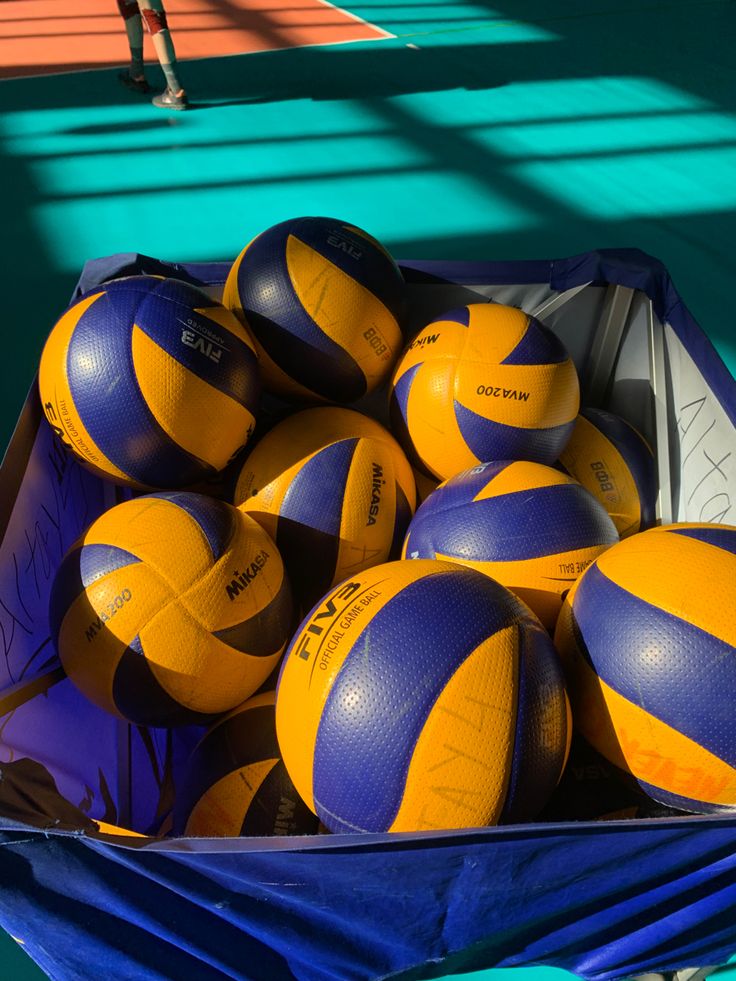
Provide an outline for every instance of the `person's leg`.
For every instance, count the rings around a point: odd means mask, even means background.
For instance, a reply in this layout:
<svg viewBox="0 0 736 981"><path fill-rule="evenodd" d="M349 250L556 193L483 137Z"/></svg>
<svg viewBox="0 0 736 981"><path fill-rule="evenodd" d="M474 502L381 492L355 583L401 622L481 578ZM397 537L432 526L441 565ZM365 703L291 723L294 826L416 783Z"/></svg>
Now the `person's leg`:
<svg viewBox="0 0 736 981"><path fill-rule="evenodd" d="M140 91L148 91L148 86L145 78L143 56L143 25L137 0L118 0L118 8L124 20L130 52L131 60L129 69L120 73L119 80L128 87Z"/></svg>
<svg viewBox="0 0 736 981"><path fill-rule="evenodd" d="M188 105L186 95L177 75L177 64L174 46L168 27L166 15L162 0L138 0L141 16L150 35L160 64L166 79L166 90L153 100L155 105L168 108L184 108Z"/></svg>

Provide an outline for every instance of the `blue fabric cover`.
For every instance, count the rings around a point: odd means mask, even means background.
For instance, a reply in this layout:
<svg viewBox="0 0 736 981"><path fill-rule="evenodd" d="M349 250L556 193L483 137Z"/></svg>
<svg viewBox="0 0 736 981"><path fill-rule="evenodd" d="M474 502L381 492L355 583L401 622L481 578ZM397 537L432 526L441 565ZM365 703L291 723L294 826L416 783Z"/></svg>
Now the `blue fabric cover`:
<svg viewBox="0 0 736 981"><path fill-rule="evenodd" d="M642 821L519 826L430 835L369 835L298 839L178 839L137 848L55 833L7 831L0 849L0 922L53 978L88 981L92 964L97 977L163 979L248 979L252 981L370 979L398 974L404 981L484 968L544 964L564 968L588 979L620 979L641 972L724 962L736 947L736 838L732 819L701 817Z"/></svg>

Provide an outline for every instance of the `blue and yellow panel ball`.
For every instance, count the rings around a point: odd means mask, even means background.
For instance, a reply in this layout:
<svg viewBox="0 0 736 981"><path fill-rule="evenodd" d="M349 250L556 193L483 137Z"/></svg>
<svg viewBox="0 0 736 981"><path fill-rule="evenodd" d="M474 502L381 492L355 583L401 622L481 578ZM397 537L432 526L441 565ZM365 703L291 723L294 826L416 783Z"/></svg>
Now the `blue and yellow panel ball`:
<svg viewBox="0 0 736 981"><path fill-rule="evenodd" d="M402 330L406 309L406 288L400 269L386 249L372 236L354 225L328 217L300 217L278 223L255 237L235 260L224 287L223 303L245 321L256 340L265 387L276 394L300 400L350 403L376 388L389 374L403 346Z"/></svg>
<svg viewBox="0 0 736 981"><path fill-rule="evenodd" d="M246 457L237 480L234 503L262 525L280 549L295 593L304 612L325 592L348 575L398 556L415 504L415 485L411 467L397 442L380 423L351 409L340 407L316 407L297 412L273 427Z"/></svg>
<svg viewBox="0 0 736 981"><path fill-rule="evenodd" d="M500 581L522 599L549 629L554 627L564 593L596 556L619 540L614 524L602 505L574 479L547 465L523 461L496 461L467 470L447 480L425 499L410 522L402 553L404 558L434 558L462 563Z"/></svg>
<svg viewBox="0 0 736 981"><path fill-rule="evenodd" d="M524 605L503 586L476 571L452 563L422 560L385 563L348 579L324 597L301 624L285 655L277 689L276 729L283 760L299 794L331 832L434 831L532 819L551 794L563 769L569 745L569 712L561 665L548 633Z"/></svg>
<svg viewBox="0 0 736 981"><path fill-rule="evenodd" d="M275 691L256 694L213 724L194 749L188 761L181 789L175 801L175 821L179 832L187 836L257 836L317 834L319 821L298 795L283 764L276 736L275 723Z"/></svg>
<svg viewBox="0 0 736 981"><path fill-rule="evenodd" d="M190 492L164 492L135 498L117 505L97 518L66 554L53 582L50 598L50 629L66 674L88 698L107 711L137 724L160 726L190 723L202 716L228 711L253 694L273 669L283 653L293 625L291 592L277 548L258 523L227 503Z"/></svg>
<svg viewBox="0 0 736 981"><path fill-rule="evenodd" d="M119 483L143 489L184 487L215 475L243 447L252 431L261 389L256 352L246 330L232 313L197 287L175 279L150 276L133 276L108 282L77 300L58 320L44 345L39 370L39 389L45 415L65 444L92 470Z"/></svg>
<svg viewBox="0 0 736 981"><path fill-rule="evenodd" d="M494 303L478 303L447 312L422 329L407 348L393 373L390 409L392 429L414 464L442 480L480 463L496 460L526 460L554 464L571 434L579 406L579 383L576 368L560 339L533 317L516 308Z"/></svg>
<svg viewBox="0 0 736 981"><path fill-rule="evenodd" d="M569 683L574 722L584 738L613 765L635 782L655 801L684 810L707 813L733 810L736 806L736 729L733 710L736 670L736 527L684 522L653 528L629 537L600 555L566 596L554 637L563 659Z"/></svg>
<svg viewBox="0 0 736 981"><path fill-rule="evenodd" d="M648 443L635 427L616 414L601 409L587 408L580 411L571 436L558 461L562 469L576 479L601 502L613 520L621 539L654 525L658 486L654 456Z"/></svg>

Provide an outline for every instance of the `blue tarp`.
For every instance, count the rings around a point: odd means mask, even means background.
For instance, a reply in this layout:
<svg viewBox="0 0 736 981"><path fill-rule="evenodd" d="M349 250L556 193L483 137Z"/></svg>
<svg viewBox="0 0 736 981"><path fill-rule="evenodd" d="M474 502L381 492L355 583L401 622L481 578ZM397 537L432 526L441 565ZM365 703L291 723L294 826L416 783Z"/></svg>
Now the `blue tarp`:
<svg viewBox="0 0 736 981"><path fill-rule="evenodd" d="M3 544L0 553L0 734L0 921L52 978L301 979L417 979L491 967L551 965L600 981L656 970L723 963L736 951L736 819L722 816L670 816L615 820L572 820L429 834L312 836L307 838L191 839L99 833L97 821L109 821L147 832L167 830L172 786L198 730L143 730L123 725L83 701L64 678L49 644L45 606L52 575L66 547L88 521L116 499L108 486L60 456L36 408L33 391L3 467ZM704 397L727 421L736 419L736 385L680 299L661 264L634 250L593 253L559 261L499 263L404 263L405 276L419 291L423 284L546 284L558 292L586 283L628 285L644 293L679 344L698 373ZM172 268L147 257L121 256L87 264L79 289L116 274ZM180 266L179 273L208 286L221 284L229 266L216 263Z"/></svg>

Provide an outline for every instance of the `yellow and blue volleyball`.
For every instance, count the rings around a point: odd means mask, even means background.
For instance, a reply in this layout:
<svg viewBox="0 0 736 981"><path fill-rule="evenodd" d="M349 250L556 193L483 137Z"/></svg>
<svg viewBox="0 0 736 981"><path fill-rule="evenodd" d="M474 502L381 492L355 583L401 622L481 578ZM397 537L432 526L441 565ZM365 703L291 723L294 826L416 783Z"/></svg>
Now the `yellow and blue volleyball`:
<svg viewBox="0 0 736 981"><path fill-rule="evenodd" d="M275 720L275 691L258 693L214 722L195 747L186 765L181 788L175 799L175 822L178 833L188 836L260 836L317 834L319 821L298 795L284 766L276 737Z"/></svg>
<svg viewBox="0 0 736 981"><path fill-rule="evenodd" d="M348 575L398 556L407 527L415 506L416 491L412 470L398 442L378 421L344 407L316 407L299 411L274 426L247 455L237 476L234 503L262 525L279 549L303 613L324 593Z"/></svg>
<svg viewBox="0 0 736 981"><path fill-rule="evenodd" d="M648 443L635 427L616 414L601 409L587 408L581 410L568 443L560 455L558 463L564 471L576 479L600 501L612 518L621 538L645 530L654 524L658 486L654 456Z"/></svg>
<svg viewBox="0 0 736 981"><path fill-rule="evenodd" d="M420 560L385 563L352 577L327 594L306 617L287 650L279 678L276 701L276 731L284 763L301 797L332 832L432 831L528 820L542 808L562 773L569 745L569 710L561 665L548 633L523 603L503 586L476 571L452 563Z"/></svg>
<svg viewBox="0 0 736 981"><path fill-rule="evenodd" d="M438 559L462 563L501 582L523 600L549 629L554 627L564 593L595 558L619 540L615 526L603 506L574 479L547 465L523 461L497 461L464 471L443 483L425 499L410 522L402 552L403 558Z"/></svg>
<svg viewBox="0 0 736 981"><path fill-rule="evenodd" d="M422 329L407 348L393 373L390 408L392 429L414 465L443 480L473 466L494 460L529 460L546 464L554 463L570 437L579 407L579 383L575 365L560 339L540 322L517 308L493 303L478 303L447 312Z"/></svg>
<svg viewBox="0 0 736 981"><path fill-rule="evenodd" d="M38 385L45 415L65 444L92 470L119 483L143 489L178 489L213 476L244 446L253 429L261 389L255 348L244 327L230 311L198 288L177 279L148 276L133 276L104 283L72 304L53 327L42 352Z"/></svg>
<svg viewBox="0 0 736 981"><path fill-rule="evenodd" d="M403 346L402 330L406 311L406 288L400 269L388 251L374 237L354 225L328 217L298 217L274 225L254 238L237 257L226 280L222 302L246 322L255 338L265 387L280 395L300 400L351 403L377 387L389 374Z"/></svg>
<svg viewBox="0 0 736 981"><path fill-rule="evenodd" d="M684 810L707 813L733 810L736 806L736 728L732 709L736 681L736 528L724 525L683 523L656 527L627 538L600 555L570 591L562 607L554 637L568 676L574 723L584 738L603 756L657 802Z"/></svg>
<svg viewBox="0 0 736 981"><path fill-rule="evenodd" d="M157 726L184 724L232 709L256 691L281 658L293 628L291 591L277 547L256 522L229 504L199 494L173 491L141 496L114 506L95 520L65 555L51 587L49 616L51 631L61 663L72 682L92 701L109 712L138 724Z"/></svg>

